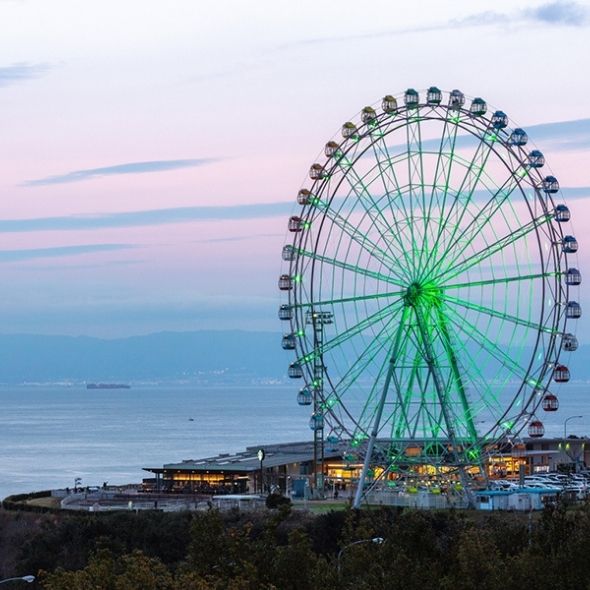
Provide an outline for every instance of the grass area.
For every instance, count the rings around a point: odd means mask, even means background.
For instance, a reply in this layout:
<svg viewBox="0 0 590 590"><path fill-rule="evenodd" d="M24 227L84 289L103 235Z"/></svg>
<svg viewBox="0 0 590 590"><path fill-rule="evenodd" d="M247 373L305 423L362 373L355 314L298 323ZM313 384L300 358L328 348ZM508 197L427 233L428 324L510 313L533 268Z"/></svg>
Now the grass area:
<svg viewBox="0 0 590 590"><path fill-rule="evenodd" d="M42 507L49 508L60 508L60 499L55 497L48 496L48 497L35 498L27 500L24 503L27 505Z"/></svg>
<svg viewBox="0 0 590 590"><path fill-rule="evenodd" d="M334 502L319 500L321 501L310 501L304 502L295 502L293 506L296 509L302 509L307 510L314 514L323 514L331 511L344 510L348 506L348 502Z"/></svg>

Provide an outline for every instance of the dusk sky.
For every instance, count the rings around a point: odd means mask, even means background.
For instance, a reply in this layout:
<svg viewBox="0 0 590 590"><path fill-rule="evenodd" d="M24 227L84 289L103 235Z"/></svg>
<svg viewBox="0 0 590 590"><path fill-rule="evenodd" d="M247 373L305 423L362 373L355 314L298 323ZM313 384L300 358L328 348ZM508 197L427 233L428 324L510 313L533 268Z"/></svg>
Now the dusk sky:
<svg viewBox="0 0 590 590"><path fill-rule="evenodd" d="M426 1L412 4L375 1L370 3L301 1L216 2L132 0L91 3L68 0L0 0L0 272L0 332L115 336L170 330L220 329L281 330L275 315L281 298L276 287L287 220L309 167L325 144L362 107L410 87L459 88L469 96L481 96L525 129L562 185L580 247L579 264L584 278L590 251L590 137L590 2ZM590 303L578 329L590 326ZM583 305L588 291L583 284L580 297Z"/></svg>

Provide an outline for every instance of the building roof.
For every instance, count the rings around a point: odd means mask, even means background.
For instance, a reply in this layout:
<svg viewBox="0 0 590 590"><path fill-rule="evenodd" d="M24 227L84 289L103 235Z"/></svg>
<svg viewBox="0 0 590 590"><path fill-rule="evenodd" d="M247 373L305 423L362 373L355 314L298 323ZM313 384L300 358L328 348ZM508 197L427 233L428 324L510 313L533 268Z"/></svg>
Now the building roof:
<svg viewBox="0 0 590 590"><path fill-rule="evenodd" d="M254 472L260 469L260 463L257 457L257 452L261 447L265 452L265 458L263 462L263 467L270 468L313 461L313 442L299 442L261 445L249 447L244 451L235 454L223 453L216 456L199 459L186 459L179 462L165 464L161 467L145 467L144 470L155 473L188 471L198 473L216 472L223 473L229 472L246 474ZM341 441L337 443L325 443L324 458L327 460L342 459L343 455L348 451L349 441ZM565 439L559 438L536 439L524 438L523 443L545 444L556 446ZM520 455L524 456L556 454L560 451L554 448L545 450L531 449L520 451ZM514 452L498 452L492 453L497 456L512 456ZM578 439L567 439L568 442L587 442L586 437ZM414 442L419 444L427 439L418 439Z"/></svg>
<svg viewBox="0 0 590 590"><path fill-rule="evenodd" d="M305 442L303 443L289 443L249 447L243 452L232 454L221 454L214 457L199 459L187 459L177 463L164 464L163 467L155 468L147 467L143 470L159 473L169 471L214 472L250 473L260 470L260 462L257 456L258 450L262 448L265 452L265 458L263 462L263 469L313 461L313 443ZM327 444L324 451L324 459L341 458L345 447L341 445Z"/></svg>

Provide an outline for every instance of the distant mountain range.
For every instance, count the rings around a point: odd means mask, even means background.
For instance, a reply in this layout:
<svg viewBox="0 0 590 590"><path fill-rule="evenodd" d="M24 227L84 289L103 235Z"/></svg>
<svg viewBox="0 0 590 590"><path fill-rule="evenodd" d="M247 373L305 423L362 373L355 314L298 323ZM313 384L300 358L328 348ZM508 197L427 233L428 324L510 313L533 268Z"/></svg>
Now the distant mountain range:
<svg viewBox="0 0 590 590"><path fill-rule="evenodd" d="M30 335L0 335L0 383L49 382L69 381L106 382L165 381L181 380L211 382L218 381L247 383L264 381L287 380L286 370L294 355L281 349L281 332L217 331L197 331L193 332L165 332L119 339L104 339L85 337ZM566 361L572 372L572 380L590 380L590 345L582 346Z"/></svg>
<svg viewBox="0 0 590 590"><path fill-rule="evenodd" d="M165 332L119 339L103 339L88 337L29 335L0 335L0 383L47 382L70 380L94 382L148 380L200 380L277 379L285 376L287 367L293 356L281 349L281 332L273 333L234 331L199 331L195 332Z"/></svg>

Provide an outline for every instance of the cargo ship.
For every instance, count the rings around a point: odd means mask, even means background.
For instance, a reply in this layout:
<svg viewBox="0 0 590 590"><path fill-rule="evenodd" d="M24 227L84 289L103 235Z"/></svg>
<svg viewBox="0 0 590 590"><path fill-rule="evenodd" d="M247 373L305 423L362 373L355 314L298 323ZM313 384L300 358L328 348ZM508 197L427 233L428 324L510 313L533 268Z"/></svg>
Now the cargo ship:
<svg viewBox="0 0 590 590"><path fill-rule="evenodd" d="M128 384L112 383L87 383L86 387L88 390L105 389L129 389L132 387Z"/></svg>

